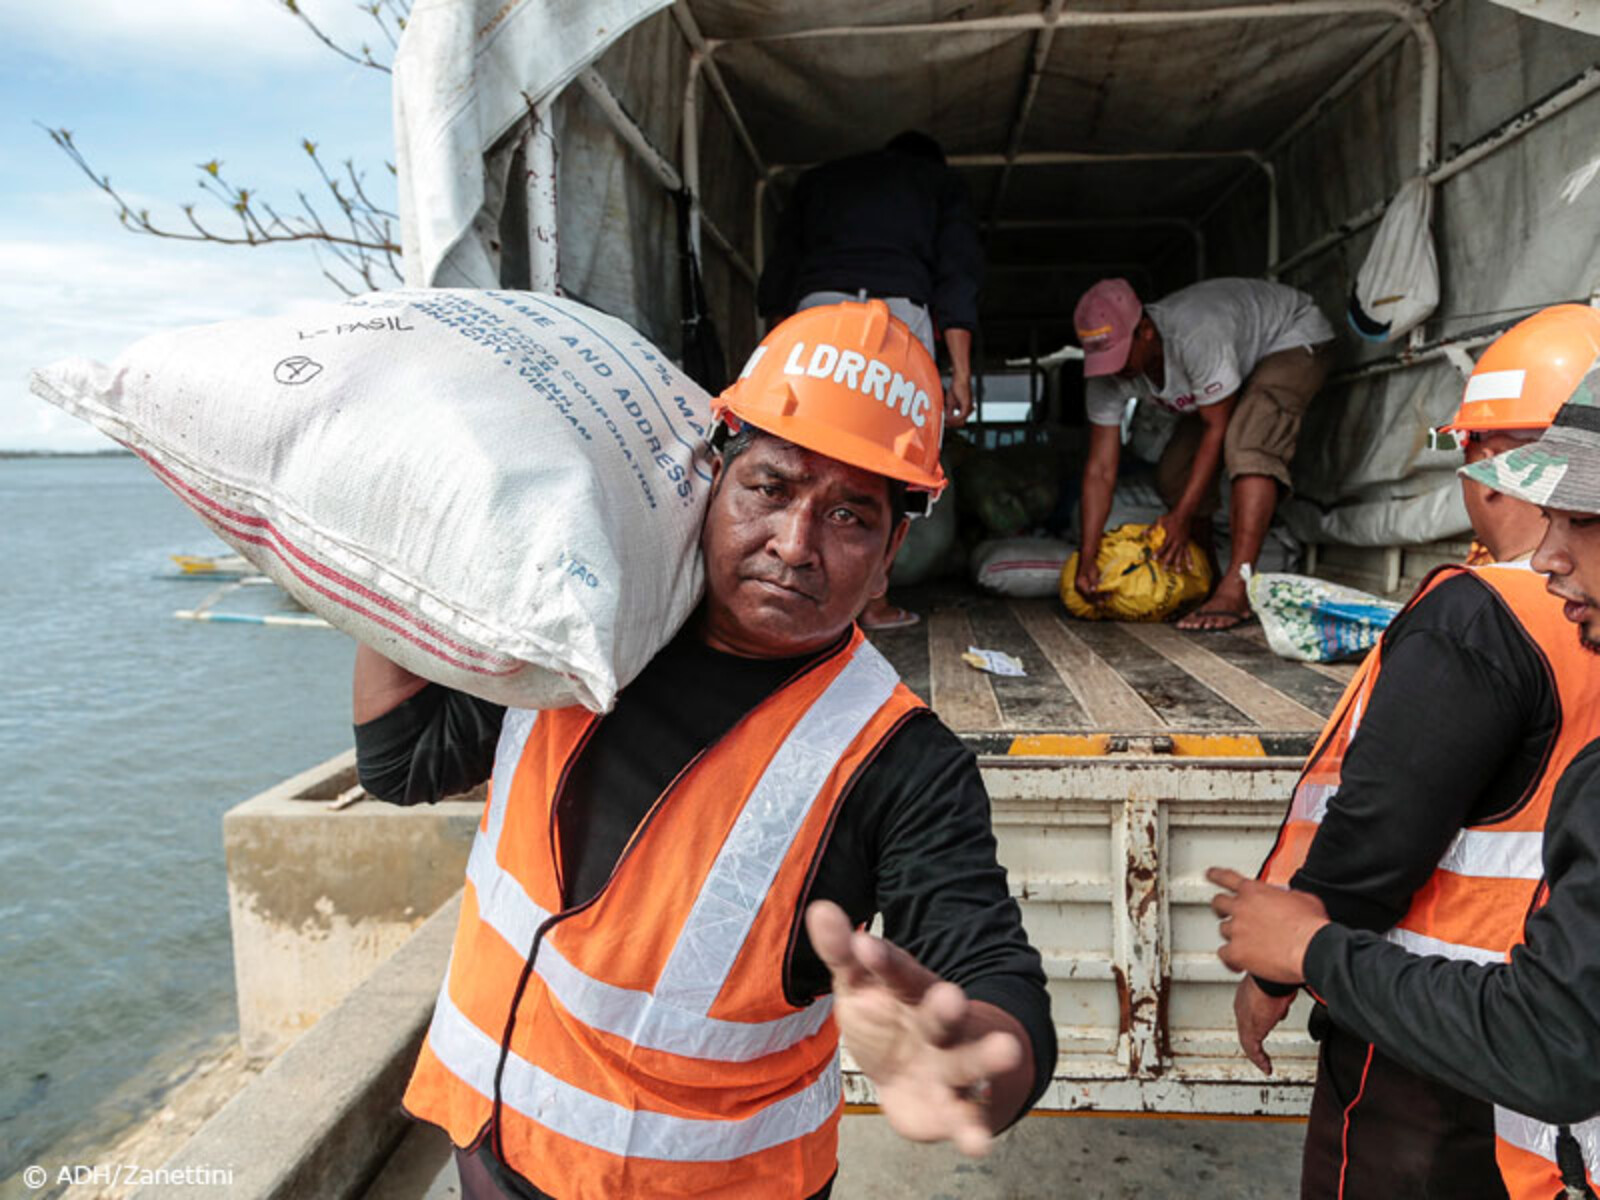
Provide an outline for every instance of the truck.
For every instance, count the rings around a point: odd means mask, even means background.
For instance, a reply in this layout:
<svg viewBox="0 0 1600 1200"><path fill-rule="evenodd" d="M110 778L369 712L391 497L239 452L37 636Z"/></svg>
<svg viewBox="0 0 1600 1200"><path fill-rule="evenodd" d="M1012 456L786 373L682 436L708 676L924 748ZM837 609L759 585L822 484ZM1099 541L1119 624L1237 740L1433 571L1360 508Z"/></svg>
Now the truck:
<svg viewBox="0 0 1600 1200"><path fill-rule="evenodd" d="M754 293L786 195L803 169L917 128L938 138L971 194L988 256L976 343L979 410L967 438L984 451L1016 443L1050 447L1066 475L1083 434L1083 378L1070 353L1074 301L1097 278L1122 275L1151 297L1214 275L1279 279L1310 293L1339 324L1379 223L1402 188L1422 180L1441 299L1428 319L1391 337L1340 336L1337 368L1307 418L1281 523L1300 569L1399 598L1432 566L1463 556L1469 529L1453 475L1461 456L1426 436L1454 411L1473 352L1530 311L1561 301L1593 302L1600 277L1600 63L1600 4L1543 0L1074 0L820 0L788 6L725 0L484 1L416 7L395 63L396 150L407 283L558 291L627 320L675 355L708 346L733 373L764 331ZM1072 622L1051 598L1004 599L946 579L909 594L924 623L877 637L906 680L976 752L992 797L1001 856L1049 975L1061 1053L1043 1108L1252 1115L1303 1113L1315 1050L1293 1015L1270 1042L1278 1070L1265 1078L1240 1055L1203 870L1216 863L1253 871L1274 838L1300 765L1353 669L1277 658L1255 628L1191 637L1168 626ZM1003 678L974 670L960 657L971 645L1010 652L1027 674ZM848 1073L848 1099L870 1102L870 1085Z"/></svg>

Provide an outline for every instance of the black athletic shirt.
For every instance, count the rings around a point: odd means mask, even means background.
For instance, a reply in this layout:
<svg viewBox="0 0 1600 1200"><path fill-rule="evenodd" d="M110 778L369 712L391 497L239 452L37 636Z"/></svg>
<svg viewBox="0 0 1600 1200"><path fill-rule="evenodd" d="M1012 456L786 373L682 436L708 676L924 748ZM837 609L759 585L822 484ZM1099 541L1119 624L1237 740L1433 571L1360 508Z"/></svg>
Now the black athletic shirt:
<svg viewBox="0 0 1600 1200"><path fill-rule="evenodd" d="M805 899L833 899L859 924L881 913L884 935L936 973L1016 1017L1027 1031L1033 1049L1034 1085L1024 1112L1039 1098L1054 1072L1056 1044L1042 964L1026 937L996 854L988 800L972 752L926 709L910 717L893 733L844 798ZM630 836L656 798L691 759L781 685L838 648L795 659L749 659L714 651L698 639L690 624L625 688L574 764L558 810L567 905L589 898L603 885ZM398 804L429 802L476 786L490 775L503 708L431 684L401 706L355 729L361 783L372 795ZM829 976L801 931L785 973L786 993L796 1003L829 991Z"/></svg>
<svg viewBox="0 0 1600 1200"><path fill-rule="evenodd" d="M1308 984L1322 997L1333 1020L1418 1071L1478 1097L1550 1123L1577 1122L1600 1114L1600 839L1600 743L1591 743L1573 762L1555 787L1542 850L1549 901L1526 922L1526 944L1513 949L1510 967L1413 955L1375 934L1328 924L1313 937L1303 963Z"/></svg>

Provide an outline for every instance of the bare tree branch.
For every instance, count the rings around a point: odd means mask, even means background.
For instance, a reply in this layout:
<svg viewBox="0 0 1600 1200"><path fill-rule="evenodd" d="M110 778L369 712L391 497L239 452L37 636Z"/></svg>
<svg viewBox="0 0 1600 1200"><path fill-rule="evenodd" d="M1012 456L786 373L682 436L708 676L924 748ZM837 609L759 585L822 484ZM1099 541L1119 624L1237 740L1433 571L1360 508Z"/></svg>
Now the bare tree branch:
<svg viewBox="0 0 1600 1200"><path fill-rule="evenodd" d="M118 222L128 231L168 240L229 245L304 244L311 246L322 274L347 295L356 294L350 279L369 290L402 281L401 250L394 228L397 215L374 202L364 186L364 175L349 158L342 161L342 172L330 172L319 155L317 144L306 137L300 141L324 190L331 196L343 219L338 233L329 227L305 191L296 192L300 214L284 214L249 187L235 185L223 172L223 161L214 157L197 165L199 190L239 225L237 229L221 228L201 214L193 203L179 205L183 221L167 223L152 217L148 209L135 209L105 175L95 170L80 150L69 130L39 125L86 176L115 203ZM388 74L391 67L377 58L365 43L356 52L340 44L299 7L301 0L272 0L341 59ZM410 0L357 0L356 6L374 22L392 55L409 16ZM384 163L392 177L396 173L392 163Z"/></svg>
<svg viewBox="0 0 1600 1200"><path fill-rule="evenodd" d="M391 72L389 66L374 59L368 46L363 45L359 55L348 50L337 43L314 22L299 6L298 0L277 0L281 7L296 18L325 46L337 55L357 65L368 67L387 74ZM379 27L384 28L378 12L381 6L362 4L362 8L370 12L378 22Z"/></svg>
<svg viewBox="0 0 1600 1200"><path fill-rule="evenodd" d="M379 272L397 281L401 278L396 260L402 251L392 233L392 215L332 187L338 202L350 220L351 230L348 235L330 230L304 193L299 194L306 215L286 217L248 188L233 185L224 173L219 158L198 164L200 190L240 223L237 233L224 232L205 222L193 203L179 206L188 229L156 222L147 209L135 208L113 185L108 176L95 172L67 129L40 126L93 184L115 203L120 224L131 231L168 240L250 246L274 243L308 243L326 248L370 289L381 286ZM319 176L330 186L336 183L318 163ZM304 145L315 161L314 146L308 142ZM350 289L341 281L339 286L348 293Z"/></svg>

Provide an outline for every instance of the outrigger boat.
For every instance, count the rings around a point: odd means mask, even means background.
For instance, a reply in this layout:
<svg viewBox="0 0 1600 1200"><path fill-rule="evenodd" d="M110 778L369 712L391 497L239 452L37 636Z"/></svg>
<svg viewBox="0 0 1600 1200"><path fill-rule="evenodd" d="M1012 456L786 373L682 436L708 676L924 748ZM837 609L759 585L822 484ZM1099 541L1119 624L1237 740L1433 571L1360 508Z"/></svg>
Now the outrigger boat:
<svg viewBox="0 0 1600 1200"><path fill-rule="evenodd" d="M182 576L209 579L240 579L258 573L244 557L236 554L208 555L173 554L170 559L177 565Z"/></svg>
<svg viewBox="0 0 1600 1200"><path fill-rule="evenodd" d="M273 586L273 581L255 569L242 555L219 555L211 556L175 554L170 556L180 569L180 573L172 578L212 581L221 584L193 608L176 610L174 614L179 619L225 623L272 625L317 628L332 628L325 620L300 608L292 597L284 596L295 611L267 613L220 611L214 607L218 602L245 587L266 585Z"/></svg>

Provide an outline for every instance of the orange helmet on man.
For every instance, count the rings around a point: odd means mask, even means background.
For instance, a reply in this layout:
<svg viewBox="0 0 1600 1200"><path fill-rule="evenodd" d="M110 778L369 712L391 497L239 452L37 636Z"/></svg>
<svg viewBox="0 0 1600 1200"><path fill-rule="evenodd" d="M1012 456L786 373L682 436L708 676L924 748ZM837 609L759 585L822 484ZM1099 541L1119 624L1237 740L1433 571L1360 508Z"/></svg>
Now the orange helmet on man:
<svg viewBox="0 0 1600 1200"><path fill-rule="evenodd" d="M1549 307L1519 322L1492 343L1477 362L1465 388L1461 404L1453 418L1439 432L1464 435L1525 431L1538 432L1546 428L1600 353L1600 311L1586 305L1569 303Z"/></svg>
<svg viewBox="0 0 1600 1200"><path fill-rule="evenodd" d="M944 410L941 380L932 356L902 321L892 317L885 302L875 299L863 303L847 302L802 310L776 326L753 352L740 375L713 403L713 414L732 431L745 423L806 449L906 484L908 491L925 495L929 504L947 484L939 460Z"/></svg>

